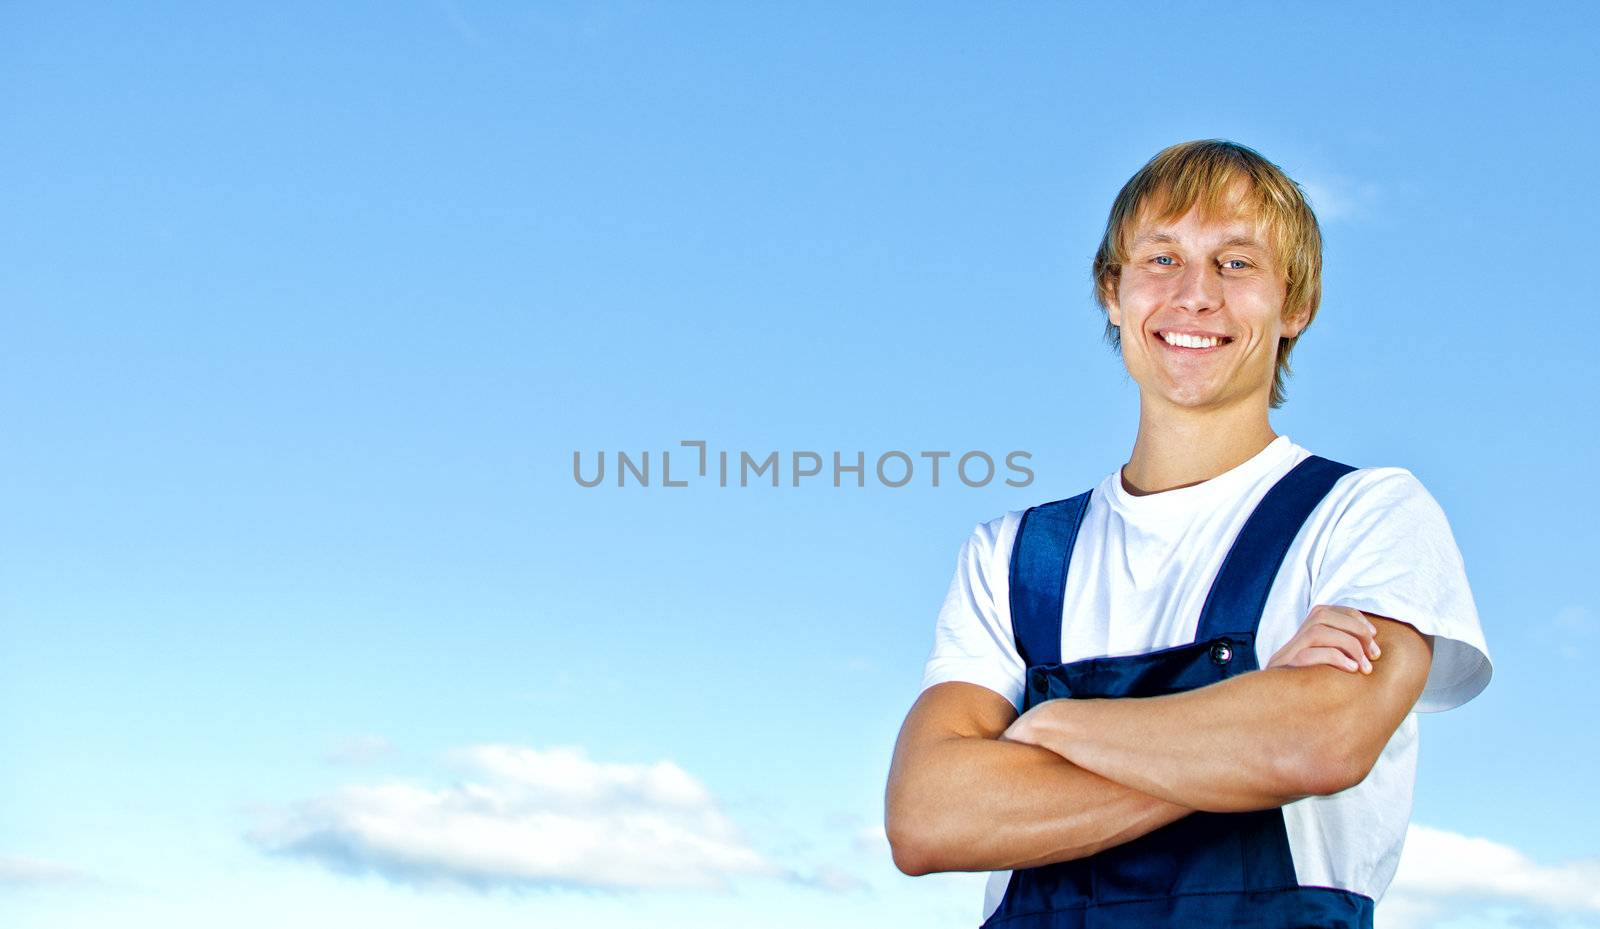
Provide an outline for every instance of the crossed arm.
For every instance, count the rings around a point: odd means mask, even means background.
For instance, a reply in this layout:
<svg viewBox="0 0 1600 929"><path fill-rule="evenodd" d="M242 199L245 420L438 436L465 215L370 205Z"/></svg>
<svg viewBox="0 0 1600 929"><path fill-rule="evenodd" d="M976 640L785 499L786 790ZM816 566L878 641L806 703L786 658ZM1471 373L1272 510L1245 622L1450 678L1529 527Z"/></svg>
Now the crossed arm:
<svg viewBox="0 0 1600 929"><path fill-rule="evenodd" d="M1410 625L1369 614L1383 651L1368 675L1329 667L1272 667L1184 693L1149 698L1051 700L1018 717L1008 700L981 686L952 682L927 689L912 707L897 741L886 796L886 826L896 865L907 874L1028 867L1083 857L1136 838L1197 810L1234 811L1274 808L1306 796L1335 793L1361 782L1422 691L1431 661L1431 643Z"/></svg>

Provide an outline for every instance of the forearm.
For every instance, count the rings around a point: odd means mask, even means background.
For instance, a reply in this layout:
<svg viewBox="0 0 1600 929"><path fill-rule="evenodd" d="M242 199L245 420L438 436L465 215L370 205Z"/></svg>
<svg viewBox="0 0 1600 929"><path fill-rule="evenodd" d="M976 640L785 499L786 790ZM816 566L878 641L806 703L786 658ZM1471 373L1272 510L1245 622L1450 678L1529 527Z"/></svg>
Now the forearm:
<svg viewBox="0 0 1600 929"><path fill-rule="evenodd" d="M975 737L954 737L928 743L896 764L904 773L891 780L885 815L897 863L908 873L996 870L1035 866L1080 858L1133 839L1185 816L1193 810L1146 794L1086 770L1039 746Z"/></svg>
<svg viewBox="0 0 1600 929"><path fill-rule="evenodd" d="M1337 711L1348 698L1353 676L1334 668L1276 668L1244 674L1203 688L1152 698L1055 700L1041 706L1027 741L1038 743L1083 768L1144 793L1191 808L1223 812L1272 808L1315 793L1332 792L1345 783L1350 765L1328 763L1341 757L1344 715ZM1342 754L1356 762L1354 750Z"/></svg>
<svg viewBox="0 0 1600 929"><path fill-rule="evenodd" d="M927 776L918 812L930 846L937 853L929 870L993 870L1035 866L1080 858L1133 839L1187 815L1192 809L1152 796L1089 771L1037 746L983 739L954 739L940 745L923 760Z"/></svg>

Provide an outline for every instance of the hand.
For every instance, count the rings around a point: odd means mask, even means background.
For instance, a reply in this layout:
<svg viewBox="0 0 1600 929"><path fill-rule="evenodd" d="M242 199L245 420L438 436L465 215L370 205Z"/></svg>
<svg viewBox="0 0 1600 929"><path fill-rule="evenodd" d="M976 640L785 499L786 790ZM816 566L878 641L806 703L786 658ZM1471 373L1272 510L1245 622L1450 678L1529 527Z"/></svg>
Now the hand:
<svg viewBox="0 0 1600 929"><path fill-rule="evenodd" d="M1043 728L1040 724L1042 715L1041 711L1053 701L1044 701L1023 713L1014 720L998 738L1002 741L1010 741L1041 746L1045 747Z"/></svg>
<svg viewBox="0 0 1600 929"><path fill-rule="evenodd" d="M1313 608L1297 632L1270 660L1267 667L1279 667L1327 665L1349 671L1371 674L1373 661L1380 657L1381 651L1376 640L1377 628L1357 609L1346 607L1319 605Z"/></svg>

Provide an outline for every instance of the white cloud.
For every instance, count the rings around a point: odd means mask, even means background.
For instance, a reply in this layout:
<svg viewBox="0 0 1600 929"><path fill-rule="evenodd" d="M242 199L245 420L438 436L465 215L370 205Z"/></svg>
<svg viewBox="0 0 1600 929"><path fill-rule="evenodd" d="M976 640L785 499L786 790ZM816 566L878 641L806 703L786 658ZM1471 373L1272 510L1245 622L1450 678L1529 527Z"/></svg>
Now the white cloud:
<svg viewBox="0 0 1600 929"><path fill-rule="evenodd" d="M1588 641L1600 628L1600 624L1596 623L1592 612L1584 606L1570 603L1556 614L1554 622L1559 650L1563 657L1575 660L1583 658L1588 652Z"/></svg>
<svg viewBox="0 0 1600 929"><path fill-rule="evenodd" d="M724 887L728 877L745 875L777 877L829 889L849 883L833 872L804 877L775 865L749 845L706 788L674 763L616 764L593 762L578 748L536 749L504 745L482 745L455 752L453 758L468 771L468 779L439 790L400 782L348 786L275 813L247 834L250 840L268 852L308 859L345 873L377 873L393 881L423 886L457 885L475 888L560 886L626 890Z"/></svg>
<svg viewBox="0 0 1600 929"><path fill-rule="evenodd" d="M853 840L854 847L857 851L889 858L892 850L886 834L885 826L880 824L859 828L854 835Z"/></svg>
<svg viewBox="0 0 1600 929"><path fill-rule="evenodd" d="M449 0L442 0L439 5L452 29L460 38L473 45L485 45L484 37L467 19L457 5Z"/></svg>
<svg viewBox="0 0 1600 929"><path fill-rule="evenodd" d="M78 883L90 880L89 876L83 872L62 864L35 859L11 856L0 856L0 886L36 886Z"/></svg>
<svg viewBox="0 0 1600 929"><path fill-rule="evenodd" d="M1558 611L1555 618L1555 625L1563 631L1575 633L1586 633L1595 631L1596 626L1593 614L1586 607L1576 604L1571 604Z"/></svg>
<svg viewBox="0 0 1600 929"><path fill-rule="evenodd" d="M1379 925L1387 929L1433 926L1440 916L1466 903L1478 908L1489 902L1529 908L1536 911L1600 914L1600 858L1582 859L1551 865L1540 864L1509 845L1412 823L1394 881L1379 907Z"/></svg>
<svg viewBox="0 0 1600 929"><path fill-rule="evenodd" d="M343 739L331 748L324 758L329 762L336 764L366 764L392 755L396 749L390 741L380 736L366 735Z"/></svg>
<svg viewBox="0 0 1600 929"><path fill-rule="evenodd" d="M849 893L870 891L872 886L856 875L841 869L826 865L815 868L812 873L802 876L798 875L793 879L798 883L834 893Z"/></svg>
<svg viewBox="0 0 1600 929"><path fill-rule="evenodd" d="M1301 178L1299 182L1319 220L1323 222L1340 221L1359 218L1367 214L1378 199L1378 190L1375 184L1355 182L1341 177Z"/></svg>

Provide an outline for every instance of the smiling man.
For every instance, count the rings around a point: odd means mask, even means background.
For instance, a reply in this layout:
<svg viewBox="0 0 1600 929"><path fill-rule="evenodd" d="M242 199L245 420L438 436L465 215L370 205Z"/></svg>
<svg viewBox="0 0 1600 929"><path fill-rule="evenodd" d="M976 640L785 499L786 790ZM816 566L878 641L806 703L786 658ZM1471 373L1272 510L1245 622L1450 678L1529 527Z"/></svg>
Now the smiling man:
<svg viewBox="0 0 1600 929"><path fill-rule="evenodd" d="M1290 350L1316 314L1320 299L1321 231L1299 187L1253 149L1214 139L1172 146L1144 165L1117 196L1092 270L1108 333L1140 390L1140 423L1130 460L1089 492L982 522L962 547L918 696L898 738L886 796L886 825L896 863L904 872L991 871L984 927L1372 926L1373 908L1395 873L1409 817L1416 764L1417 713L1458 707L1486 687L1492 670L1462 561L1443 511L1414 476L1402 467L1354 468L1313 454L1272 430L1268 410L1282 404Z"/></svg>

